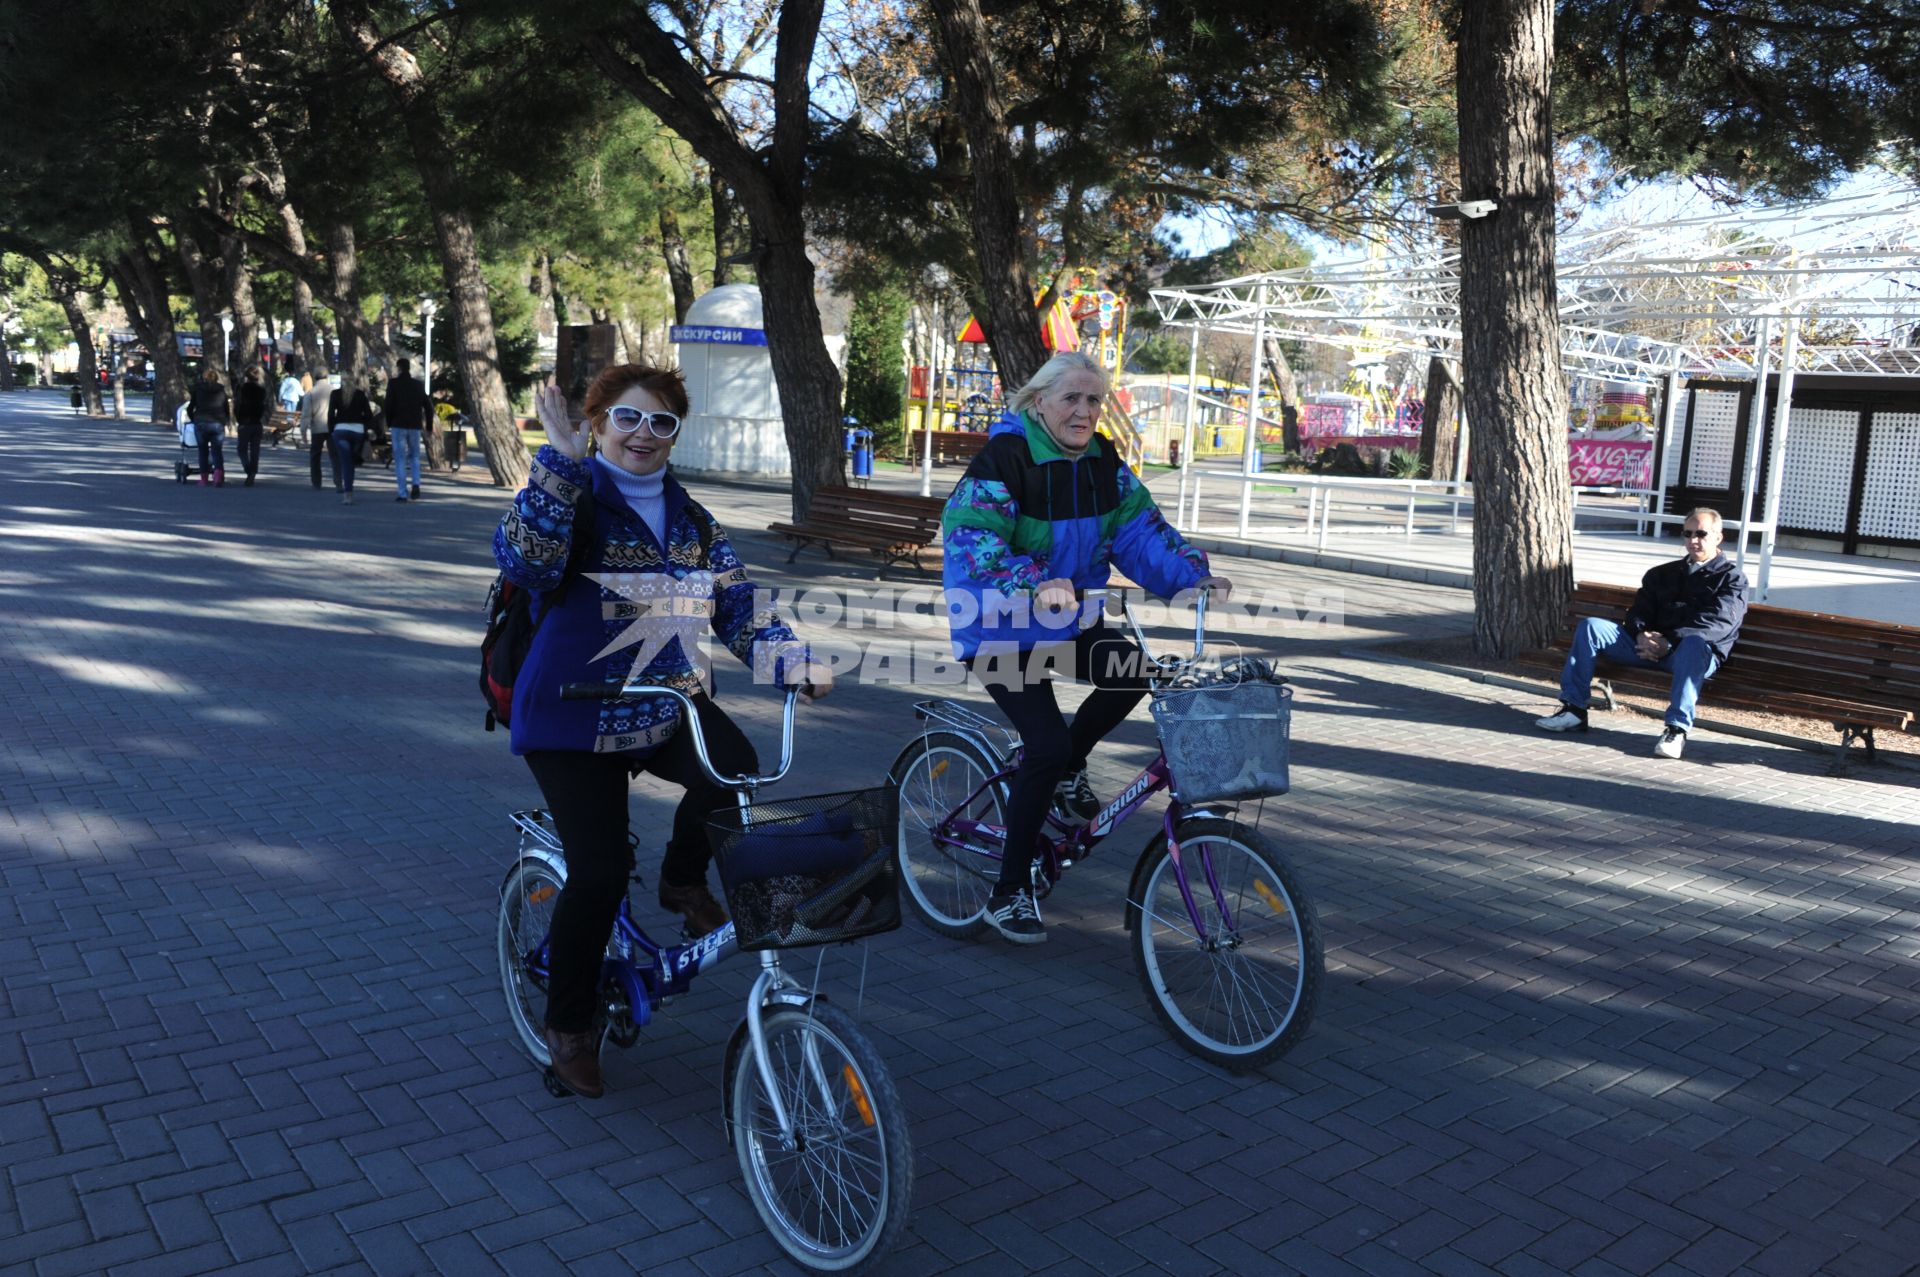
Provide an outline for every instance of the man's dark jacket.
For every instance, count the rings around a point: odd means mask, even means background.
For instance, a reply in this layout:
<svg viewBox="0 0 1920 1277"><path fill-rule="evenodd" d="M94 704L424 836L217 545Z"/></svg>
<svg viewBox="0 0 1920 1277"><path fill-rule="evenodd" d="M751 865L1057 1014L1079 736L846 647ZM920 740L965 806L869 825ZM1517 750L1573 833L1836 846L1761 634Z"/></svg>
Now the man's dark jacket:
<svg viewBox="0 0 1920 1277"><path fill-rule="evenodd" d="M1734 644L1747 607L1747 583L1735 563L1723 555L1718 555L1693 571L1685 558L1660 564L1647 572L1622 627L1633 636L1645 631L1660 633L1676 644L1683 637L1696 636L1704 640L1719 661L1724 661Z"/></svg>
<svg viewBox="0 0 1920 1277"><path fill-rule="evenodd" d="M422 384L416 377L395 375L388 384L384 409L388 428L420 428L430 420L431 408Z"/></svg>

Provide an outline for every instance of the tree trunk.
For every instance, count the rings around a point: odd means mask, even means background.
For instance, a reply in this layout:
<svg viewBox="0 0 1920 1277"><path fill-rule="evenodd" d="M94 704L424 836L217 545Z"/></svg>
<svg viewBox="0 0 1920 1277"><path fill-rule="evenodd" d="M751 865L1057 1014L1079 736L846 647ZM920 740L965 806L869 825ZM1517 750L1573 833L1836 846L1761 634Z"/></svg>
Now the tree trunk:
<svg viewBox="0 0 1920 1277"><path fill-rule="evenodd" d="M347 222L336 222L327 228L326 251L334 294L340 301L334 313L339 334L339 367L344 379L351 379L356 386L365 388L366 350L360 338L361 300L358 283L357 249L354 228Z"/></svg>
<svg viewBox="0 0 1920 1277"><path fill-rule="evenodd" d="M446 289L449 295L456 358L472 417L485 443L486 457L495 485L518 490L528 476L529 458L515 423L500 366L494 322L474 230L445 159L452 152L438 109L418 62L401 44L380 38L360 4L342 4L333 13L349 42L367 56L389 87L410 144L434 224Z"/></svg>
<svg viewBox="0 0 1920 1277"><path fill-rule="evenodd" d="M632 323L630 312L624 310L616 322L622 344L625 362L639 364L647 363L643 328Z"/></svg>
<svg viewBox="0 0 1920 1277"><path fill-rule="evenodd" d="M1553 163L1550 92L1554 15L1553 0L1466 0L1458 45L1457 70L1462 198L1495 198L1500 207L1490 216L1461 223L1464 402L1471 426L1469 449L1474 478L1475 649L1482 655L1502 659L1561 638L1572 587L1571 527L1565 386L1556 298Z"/></svg>
<svg viewBox="0 0 1920 1277"><path fill-rule="evenodd" d="M226 333L218 317L226 308L218 258L209 258L199 239L195 219L189 210L171 217L175 246L192 298L202 341L202 369L213 368L231 396L234 387L228 366Z"/></svg>
<svg viewBox="0 0 1920 1277"><path fill-rule="evenodd" d="M671 207L663 204L659 216L663 255L673 294L675 324L685 324L687 314L695 299L693 276L684 236L677 215Z"/></svg>
<svg viewBox="0 0 1920 1277"><path fill-rule="evenodd" d="M712 213L715 260L712 274L713 286L719 287L732 281L736 263L729 260L745 251L737 229L737 206L734 193L716 170L709 168L709 184Z"/></svg>
<svg viewBox="0 0 1920 1277"><path fill-rule="evenodd" d="M54 291L66 317L79 352L77 379L86 412L93 416L103 415L104 411L99 384L97 356L87 316L72 288L59 287Z"/></svg>
<svg viewBox="0 0 1920 1277"><path fill-rule="evenodd" d="M840 421L842 397L842 377L824 342L815 293L815 269L805 250L805 227L799 201L763 208L749 206L756 238L766 245L756 264L762 294L763 322L783 415L793 475L793 510L796 520L804 517L817 487L843 484L845 456Z"/></svg>
<svg viewBox="0 0 1920 1277"><path fill-rule="evenodd" d="M9 393L16 389L16 384L10 351L5 340L5 323L0 321L0 393ZM0 314L0 320L4 320L5 316Z"/></svg>
<svg viewBox="0 0 1920 1277"><path fill-rule="evenodd" d="M186 400L186 387L170 306L171 289L162 262L156 256L164 251L152 223L130 217L131 246L111 264L110 273L130 322L145 347L154 370L150 420L170 423L178 406Z"/></svg>
<svg viewBox="0 0 1920 1277"><path fill-rule="evenodd" d="M1024 384L1048 357L1034 309L1035 289L1023 250L1012 155L988 34L977 0L929 0L937 19L944 64L953 78L961 114L967 125L971 171L970 217L985 309L980 316L1003 384L1010 391Z"/></svg>
<svg viewBox="0 0 1920 1277"><path fill-rule="evenodd" d="M1461 391L1459 374L1450 361L1438 356L1430 357L1423 406L1420 458L1422 469L1428 479L1449 482L1454 476L1457 464Z"/></svg>
<svg viewBox="0 0 1920 1277"><path fill-rule="evenodd" d="M794 515L804 517L816 487L843 481L839 371L826 347L814 293L814 269L806 251L805 203L807 150L811 126L809 73L825 0L783 0L780 10L773 70L773 114L771 143L749 147L704 78L684 60L679 44L640 9L611 31L587 33L580 44L585 54L691 145L740 199L747 212L755 248L766 335L791 456ZM639 56L642 66L628 61L618 47L623 44Z"/></svg>
<svg viewBox="0 0 1920 1277"><path fill-rule="evenodd" d="M1282 433L1282 446L1288 452L1297 454L1300 450L1299 425L1299 400L1297 380L1280 341L1269 332L1266 336L1266 354L1264 366L1275 387L1281 402L1280 416Z"/></svg>
<svg viewBox="0 0 1920 1277"><path fill-rule="evenodd" d="M293 311L292 322L294 343L299 352L302 370L316 380L328 374L329 368L314 315L314 295L302 270L289 270ZM275 202L288 249L295 260L306 264L308 252L303 223L286 195L284 177L276 163L266 175L269 192Z"/></svg>
<svg viewBox="0 0 1920 1277"><path fill-rule="evenodd" d="M236 389L248 369L258 363L260 316L254 300L251 272L244 237L216 229L213 238L219 249L218 261L222 299L233 320L230 385ZM220 222L230 222L237 216L245 191L239 183L215 183L208 198L210 211L214 199L220 200Z"/></svg>

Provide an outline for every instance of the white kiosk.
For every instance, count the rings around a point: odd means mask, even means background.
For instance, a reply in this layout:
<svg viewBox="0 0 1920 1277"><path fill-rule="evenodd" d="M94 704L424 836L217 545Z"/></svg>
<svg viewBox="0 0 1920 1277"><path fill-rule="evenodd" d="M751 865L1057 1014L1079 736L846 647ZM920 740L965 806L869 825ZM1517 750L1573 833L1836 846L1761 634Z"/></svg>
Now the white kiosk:
<svg viewBox="0 0 1920 1277"><path fill-rule="evenodd" d="M764 333L762 303L757 286L730 283L716 288L694 301L685 324L671 327L670 339L677 344L692 408L673 453L675 471L699 477L785 478L791 475L790 456Z"/></svg>

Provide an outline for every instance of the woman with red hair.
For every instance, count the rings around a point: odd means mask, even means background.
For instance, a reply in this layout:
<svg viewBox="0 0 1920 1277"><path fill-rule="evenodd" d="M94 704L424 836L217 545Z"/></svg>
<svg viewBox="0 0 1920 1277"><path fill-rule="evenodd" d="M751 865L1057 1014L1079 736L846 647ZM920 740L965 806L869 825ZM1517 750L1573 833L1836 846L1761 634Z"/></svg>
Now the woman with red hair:
<svg viewBox="0 0 1920 1277"><path fill-rule="evenodd" d="M552 919L545 1033L556 1076L578 1095L595 1098L604 1090L592 1028L601 960L634 863L628 839L628 779L644 771L685 789L660 868L659 903L684 917L688 938L710 933L728 920L707 884L706 818L730 798L703 773L673 699L562 701L561 686L580 682L672 686L693 697L713 766L725 774L759 769L750 741L708 695L699 631L706 629L755 672L756 681L808 687L814 697L830 691L833 678L771 609L755 609L756 590L723 531L668 471L668 461L689 407L680 373L628 363L603 370L587 391L585 422L574 422L557 387L543 389L536 404L548 440L495 536L495 556L506 578L534 592L535 637L515 683L510 725L513 752L527 759L565 850L568 875Z"/></svg>

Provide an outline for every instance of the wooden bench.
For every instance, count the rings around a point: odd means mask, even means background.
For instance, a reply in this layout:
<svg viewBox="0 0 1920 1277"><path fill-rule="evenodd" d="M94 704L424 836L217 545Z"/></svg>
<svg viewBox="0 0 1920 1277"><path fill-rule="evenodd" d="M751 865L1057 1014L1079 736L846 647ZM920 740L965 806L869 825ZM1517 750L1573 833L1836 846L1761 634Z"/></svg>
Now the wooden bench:
<svg viewBox="0 0 1920 1277"><path fill-rule="evenodd" d="M985 431L959 431L937 430L933 432L934 462L943 464L949 462L968 463L984 448L989 436ZM918 464L925 458L927 430L920 429L910 432L910 451L902 460L909 463Z"/></svg>
<svg viewBox="0 0 1920 1277"><path fill-rule="evenodd" d="M832 558L835 544L869 550L881 558L880 577L895 563L910 561L917 570L925 570L919 559L920 550L939 540L945 499L839 486L826 486L816 490L805 519L798 523L771 523L768 529L795 543L787 562L792 563L800 550L811 544L821 545Z"/></svg>
<svg viewBox="0 0 1920 1277"><path fill-rule="evenodd" d="M1875 730L1920 731L1920 627L1750 604L1730 656L1704 688L1701 699L1726 706L1830 721L1840 736L1835 755L1844 763L1849 745L1858 739L1872 760ZM1528 664L1550 668L1557 680L1574 627L1583 616L1622 621L1637 592L1633 587L1579 582L1568 610L1568 641L1555 650L1536 654ZM1661 671L1617 665L1602 658L1595 677L1607 708L1613 708L1612 684L1619 684L1665 698L1670 692L1672 679Z"/></svg>
<svg viewBox="0 0 1920 1277"><path fill-rule="evenodd" d="M299 409L289 410L276 408L269 415L264 425L263 439L270 445L277 446L287 440L299 427L301 416Z"/></svg>

